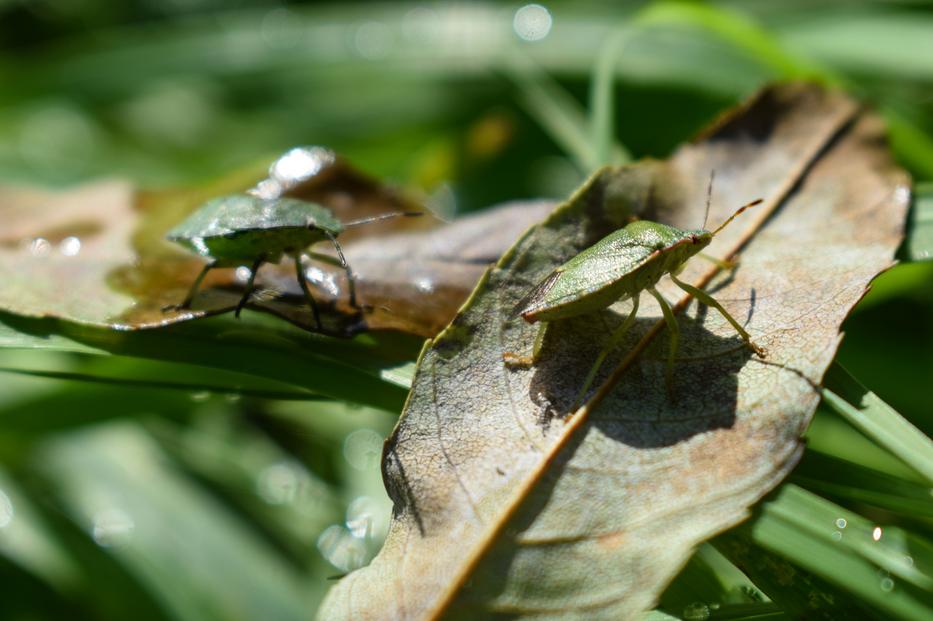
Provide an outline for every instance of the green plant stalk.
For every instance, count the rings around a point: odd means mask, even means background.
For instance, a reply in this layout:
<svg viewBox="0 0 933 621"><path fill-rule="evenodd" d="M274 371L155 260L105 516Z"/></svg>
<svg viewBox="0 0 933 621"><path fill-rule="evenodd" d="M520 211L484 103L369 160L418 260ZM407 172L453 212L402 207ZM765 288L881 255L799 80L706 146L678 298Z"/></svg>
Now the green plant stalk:
<svg viewBox="0 0 933 621"><path fill-rule="evenodd" d="M830 369L824 381L823 398L827 404L854 426L886 448L893 454L924 477L928 482L933 483L933 441L882 400L863 386L839 364L835 362Z"/></svg>

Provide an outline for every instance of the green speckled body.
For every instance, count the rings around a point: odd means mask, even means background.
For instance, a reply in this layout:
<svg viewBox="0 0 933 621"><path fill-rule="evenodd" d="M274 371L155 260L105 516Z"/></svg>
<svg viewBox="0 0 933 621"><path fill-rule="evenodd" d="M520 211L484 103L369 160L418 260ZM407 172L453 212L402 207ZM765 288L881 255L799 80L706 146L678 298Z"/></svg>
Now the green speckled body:
<svg viewBox="0 0 933 621"><path fill-rule="evenodd" d="M705 230L684 230L658 223L646 221L636 221L612 233L557 268L523 299L515 309L529 323L572 317L603 309L618 301L632 297L657 283L664 274L677 271L681 265L711 242L712 234Z"/></svg>
<svg viewBox="0 0 933 621"><path fill-rule="evenodd" d="M277 262L285 255L295 255L314 243L327 239L326 233L337 235L343 230L343 226L328 209L314 203L288 198L269 200L246 194L236 194L217 198L207 202L184 221L169 231L166 237L196 253L215 260L217 266L234 265L252 261L261 256L270 262Z"/></svg>

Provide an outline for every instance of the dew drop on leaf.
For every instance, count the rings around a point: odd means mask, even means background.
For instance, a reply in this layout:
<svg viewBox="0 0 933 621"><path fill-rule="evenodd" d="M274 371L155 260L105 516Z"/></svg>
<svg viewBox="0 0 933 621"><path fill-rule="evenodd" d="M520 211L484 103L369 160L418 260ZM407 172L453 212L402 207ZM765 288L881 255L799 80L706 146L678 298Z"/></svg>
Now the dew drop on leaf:
<svg viewBox="0 0 933 621"><path fill-rule="evenodd" d="M695 602L684 608L683 615L684 621L704 621L710 618L710 610L707 604L700 602Z"/></svg>

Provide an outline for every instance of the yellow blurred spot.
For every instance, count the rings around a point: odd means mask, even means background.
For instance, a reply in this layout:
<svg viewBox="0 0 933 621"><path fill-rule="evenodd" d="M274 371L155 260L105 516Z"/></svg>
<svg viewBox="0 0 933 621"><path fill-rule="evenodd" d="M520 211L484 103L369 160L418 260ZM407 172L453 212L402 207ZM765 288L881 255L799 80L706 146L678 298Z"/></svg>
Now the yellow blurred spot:
<svg viewBox="0 0 933 621"><path fill-rule="evenodd" d="M434 140L422 147L412 160L412 164L410 177L413 184L422 188L433 188L452 179L455 175L457 160L454 143L447 138Z"/></svg>
<svg viewBox="0 0 933 621"><path fill-rule="evenodd" d="M472 159L488 159L498 154L511 142L514 132L514 125L511 118L503 112L494 112L486 115L473 124L468 131L466 138L466 153Z"/></svg>

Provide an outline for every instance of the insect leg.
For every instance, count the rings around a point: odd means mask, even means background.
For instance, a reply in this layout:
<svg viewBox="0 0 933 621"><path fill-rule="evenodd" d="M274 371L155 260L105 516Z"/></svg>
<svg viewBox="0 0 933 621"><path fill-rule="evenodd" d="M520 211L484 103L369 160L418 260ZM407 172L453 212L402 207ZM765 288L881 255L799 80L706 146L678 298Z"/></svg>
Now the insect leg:
<svg viewBox="0 0 933 621"><path fill-rule="evenodd" d="M252 265L250 275L246 286L246 290L237 305L235 312L235 317L239 318L241 311L251 296L253 291L254 281L259 268L264 261L265 257L264 255L256 259Z"/></svg>
<svg viewBox="0 0 933 621"><path fill-rule="evenodd" d="M672 281L685 291L708 306L716 308L731 324L743 339L748 347L761 358L766 357L766 350L755 344L748 333L714 298L704 291L681 281L671 274Z"/></svg>
<svg viewBox="0 0 933 621"><path fill-rule="evenodd" d="M341 265L346 272L348 281L350 304L353 308L357 309L361 308L357 302L355 287L355 276L345 258L343 254L340 246L336 239L335 235L328 231L324 231L324 232L333 244L337 252Z"/></svg>
<svg viewBox="0 0 933 621"><path fill-rule="evenodd" d="M669 304L653 286L647 289L657 300L661 308L666 323L670 331L669 354L666 370L666 381L668 392L672 396L672 383L673 367L678 347L679 335L679 328L677 321Z"/></svg>
<svg viewBox="0 0 933 621"><path fill-rule="evenodd" d="M316 325L316 329L320 331L321 329L321 324L318 307L308 287L301 261L301 256L295 253L294 258L297 280L311 308Z"/></svg>
<svg viewBox="0 0 933 621"><path fill-rule="evenodd" d="M524 356L511 352L504 352L501 356L508 367L528 367L532 366L537 362L543 343L546 332L550 322L541 322L537 330L531 356Z"/></svg>
<svg viewBox="0 0 933 621"><path fill-rule="evenodd" d="M210 262L204 266L192 285L188 293L184 299L180 304L167 306L163 308L163 312L171 310L181 310L190 308L191 305L204 278L209 271L216 266L216 262Z"/></svg>
<svg viewBox="0 0 933 621"><path fill-rule="evenodd" d="M732 260L722 260L702 252L698 252L698 256L716 265L722 269L728 270L737 267L738 261L734 259Z"/></svg>
<svg viewBox="0 0 933 621"><path fill-rule="evenodd" d="M632 309L622 324L615 329L611 335L607 343L596 358L585 379L583 384L578 393L574 402L572 409L575 410L593 381L606 356L612 351L634 322L639 306L639 301L640 295L636 295L632 298L633 302Z"/></svg>
<svg viewBox="0 0 933 621"><path fill-rule="evenodd" d="M551 322L545 322L539 327L533 346L533 362L538 361L543 344L546 332Z"/></svg>

